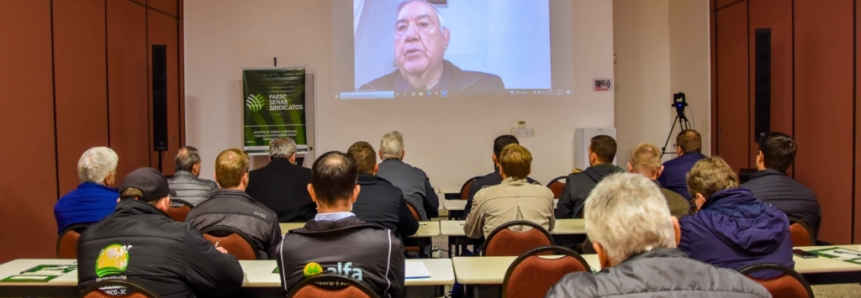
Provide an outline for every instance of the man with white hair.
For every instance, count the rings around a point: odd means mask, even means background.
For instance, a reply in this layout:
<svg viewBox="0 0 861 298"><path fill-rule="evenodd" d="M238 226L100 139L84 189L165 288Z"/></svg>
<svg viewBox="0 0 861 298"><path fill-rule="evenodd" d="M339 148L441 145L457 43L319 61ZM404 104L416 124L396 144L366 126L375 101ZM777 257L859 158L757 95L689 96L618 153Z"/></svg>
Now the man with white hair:
<svg viewBox="0 0 861 298"><path fill-rule="evenodd" d="M436 217L439 204L439 200L424 171L420 169L403 162L405 156L403 136L398 130L384 135L381 141L379 153L382 161L379 165L378 176L390 182L395 186L401 189L406 200L410 204L417 210L420 215L420 220L425 221L432 217Z"/></svg>
<svg viewBox="0 0 861 298"><path fill-rule="evenodd" d="M76 188L59 199L53 208L58 226L58 233L62 233L66 229L77 224L92 224L100 221L114 212L119 196L118 192L113 186L116 179L116 170L118 162L118 156L112 149L105 147L93 147L84 152L77 164L77 171L81 184Z"/></svg>
<svg viewBox="0 0 861 298"><path fill-rule="evenodd" d="M270 162L262 168L250 171L248 188L244 191L256 201L264 205L276 213L280 222L305 222L316 217L316 204L312 201L306 187L311 181L311 170L296 164L297 148L295 141L289 138L275 138L270 143Z"/></svg>
<svg viewBox="0 0 861 298"><path fill-rule="evenodd" d="M428 91L428 90L457 92L461 91L492 90L501 90L505 88L502 79L496 75L473 71L465 71L444 59L444 55L449 46L450 38L450 31L445 25L445 20L436 7L426 0L404 0L398 5L395 23L395 29L394 56L397 69L389 74L369 82L359 89L364 90Z"/></svg>
<svg viewBox="0 0 861 298"><path fill-rule="evenodd" d="M639 174L622 173L606 177L593 189L585 204L586 233L593 241L592 245L597 252L602 270L594 275L590 272L571 273L562 278L544 297L771 297L770 293L759 284L739 273L690 259L676 247L680 233L678 220L671 216L664 197L655 183Z"/></svg>

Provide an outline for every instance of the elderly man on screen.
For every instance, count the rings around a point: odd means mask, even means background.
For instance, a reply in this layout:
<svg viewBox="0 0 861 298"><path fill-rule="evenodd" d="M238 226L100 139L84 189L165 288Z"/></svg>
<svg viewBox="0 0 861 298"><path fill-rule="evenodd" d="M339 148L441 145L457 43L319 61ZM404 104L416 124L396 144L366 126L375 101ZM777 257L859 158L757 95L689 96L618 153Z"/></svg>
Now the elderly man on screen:
<svg viewBox="0 0 861 298"><path fill-rule="evenodd" d="M389 74L374 80L362 86L360 90L423 91L430 90L473 91L504 90L503 80L497 75L472 71L465 71L444 59L444 55L449 45L450 37L450 31L445 25L445 20L437 8L426 0L404 0L398 5L395 26L395 39L394 56L398 69Z"/></svg>

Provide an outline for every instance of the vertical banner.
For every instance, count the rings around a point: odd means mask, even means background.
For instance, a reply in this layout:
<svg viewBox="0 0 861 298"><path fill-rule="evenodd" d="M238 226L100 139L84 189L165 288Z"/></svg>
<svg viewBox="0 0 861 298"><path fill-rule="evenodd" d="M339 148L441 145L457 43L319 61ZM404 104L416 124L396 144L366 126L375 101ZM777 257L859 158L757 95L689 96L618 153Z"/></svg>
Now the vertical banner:
<svg viewBox="0 0 861 298"><path fill-rule="evenodd" d="M244 150L250 154L259 153L268 153L269 142L274 138L285 137L295 140L299 152L307 150L305 107L305 68L266 68L264 69L243 69L244 137Z"/></svg>

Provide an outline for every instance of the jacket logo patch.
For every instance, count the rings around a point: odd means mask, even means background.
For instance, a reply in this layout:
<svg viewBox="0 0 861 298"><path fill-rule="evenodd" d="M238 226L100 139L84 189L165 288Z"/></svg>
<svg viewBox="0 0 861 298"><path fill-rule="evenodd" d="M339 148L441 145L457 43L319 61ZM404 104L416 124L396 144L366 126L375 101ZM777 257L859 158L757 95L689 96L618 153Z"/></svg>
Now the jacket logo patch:
<svg viewBox="0 0 861 298"><path fill-rule="evenodd" d="M317 263L313 262L307 263L303 270L303 276L307 278L323 273L323 270L321 265Z"/></svg>
<svg viewBox="0 0 861 298"><path fill-rule="evenodd" d="M95 266L97 276L100 278L109 275L114 275L122 273L126 270L129 260L129 256L128 252L132 247L131 245L111 244L101 250L97 258Z"/></svg>
<svg viewBox="0 0 861 298"><path fill-rule="evenodd" d="M352 268L352 262L348 262L344 263L338 262L336 267L327 267L326 270L331 273L334 274L352 278L361 281L363 280L363 270L359 268Z"/></svg>

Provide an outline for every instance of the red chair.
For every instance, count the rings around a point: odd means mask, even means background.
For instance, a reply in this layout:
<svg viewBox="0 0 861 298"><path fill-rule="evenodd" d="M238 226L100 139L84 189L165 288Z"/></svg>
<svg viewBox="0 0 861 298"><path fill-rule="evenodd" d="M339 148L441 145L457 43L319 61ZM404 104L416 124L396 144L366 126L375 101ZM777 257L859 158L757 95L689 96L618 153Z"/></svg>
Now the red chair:
<svg viewBox="0 0 861 298"><path fill-rule="evenodd" d="M760 264L754 265L741 269L739 272L747 276L758 283L762 285L771 293L773 297L788 298L813 298L814 294L809 284L804 277L792 269L782 265L769 263L767 264ZM779 276L771 279L761 279L750 277L750 274L762 271L778 271L783 273Z"/></svg>
<svg viewBox="0 0 861 298"><path fill-rule="evenodd" d="M481 249L481 256L518 256L536 248L545 246L554 245L553 239L549 232L539 225L529 221L511 221L499 226L490 233L487 238ZM522 230L513 230L509 228L517 226L520 226ZM522 226L529 226L531 229L523 231Z"/></svg>
<svg viewBox="0 0 861 298"><path fill-rule="evenodd" d="M172 203L167 213L171 218L178 222L184 222L186 218L188 213L195 207L188 202L183 200L170 198Z"/></svg>
<svg viewBox="0 0 861 298"><path fill-rule="evenodd" d="M464 183L461 189L460 194L461 200L468 200L469 196L469 190L472 184L476 179L481 178L481 176L477 176L471 178Z"/></svg>
<svg viewBox="0 0 861 298"><path fill-rule="evenodd" d="M590 266L578 253L568 248L560 246L544 246L532 250L518 257L509 267L505 275L502 287L502 297L533 298L542 298L564 275L574 272L591 272ZM537 255L554 252L562 254L557 258L542 258Z"/></svg>
<svg viewBox="0 0 861 298"><path fill-rule="evenodd" d="M546 186L552 191L554 195L554 199L559 199L565 187L566 183L567 176L560 176L555 178Z"/></svg>
<svg viewBox="0 0 861 298"><path fill-rule="evenodd" d="M77 244L82 232L91 225L89 224L76 224L66 228L66 229L61 232L56 245L56 250L57 258L66 259L77 259Z"/></svg>
<svg viewBox="0 0 861 298"><path fill-rule="evenodd" d="M380 297L366 285L356 280L342 276L332 275L319 275L304 280L298 284L287 294L287 298L378 298ZM331 286L333 284L336 286Z"/></svg>
<svg viewBox="0 0 861 298"><path fill-rule="evenodd" d="M793 218L789 218L790 223L789 230L792 243L794 247L799 246L811 246L815 245L815 239L813 239L811 229L804 223L798 220Z"/></svg>
<svg viewBox="0 0 861 298"><path fill-rule="evenodd" d="M219 247L223 247L227 250L229 254L234 256L239 260L256 260L260 259L259 253L248 236L236 229L229 227L216 225L208 227L202 230L201 233L205 239L215 245L217 243Z"/></svg>
<svg viewBox="0 0 861 298"><path fill-rule="evenodd" d="M134 283L126 280L104 280L104 281L93 283L82 291L78 296L80 298L158 298L159 296L152 291Z"/></svg>

